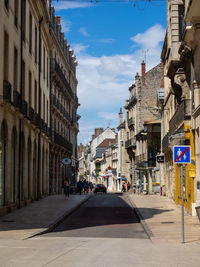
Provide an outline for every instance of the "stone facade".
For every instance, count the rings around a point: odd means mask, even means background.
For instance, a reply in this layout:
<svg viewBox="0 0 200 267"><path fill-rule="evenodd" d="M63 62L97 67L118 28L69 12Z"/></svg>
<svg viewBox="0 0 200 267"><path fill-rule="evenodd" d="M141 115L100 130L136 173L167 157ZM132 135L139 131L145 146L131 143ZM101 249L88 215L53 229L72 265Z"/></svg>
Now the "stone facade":
<svg viewBox="0 0 200 267"><path fill-rule="evenodd" d="M62 186L65 179L70 179L72 185L76 185L77 167L77 146L78 122L79 117L77 114L78 103L77 92L77 87L76 70L77 62L72 50L70 49L70 45L67 45L67 40L64 39L64 33L62 33L61 29L60 17L55 17L54 8L50 6L50 10L51 24L50 31L52 42L50 69L51 73L50 95L51 125L51 146L50 161L51 165L50 174L50 193L62 193ZM72 165L63 165L61 161L65 158L68 158L72 160Z"/></svg>
<svg viewBox="0 0 200 267"><path fill-rule="evenodd" d="M49 32L48 23L49 19L48 6L48 2L40 1L0 1L0 33L1 39L0 56L2 63L0 66L0 93L1 97L0 114L1 133L0 188L0 214L3 214L17 207L20 207L49 193L49 128L50 124L49 107L49 91L50 81L48 60L50 59L51 42Z"/></svg>
<svg viewBox="0 0 200 267"><path fill-rule="evenodd" d="M58 160L54 165L58 176L62 173L60 160L64 157L70 157L73 161L72 165L75 171L76 159L76 143L78 128L76 110L78 105L78 101L76 95L76 88L77 84L75 73L76 59L72 53L66 49L70 55L68 59L72 64L68 67L63 49L65 49L63 36L59 30L55 33L53 27L56 23L55 18L50 11L51 10L50 1L17 0L15 1L0 1L0 34L2 42L0 42L0 56L2 63L0 66L0 94L1 98L0 111L0 123L1 127L0 144L0 214L4 214L13 209L20 207L49 194L49 193L60 192L61 184L57 183L58 179L57 177L53 183L52 174L52 158L49 160L52 150L60 156ZM71 70L71 82L69 83L72 90L72 96L69 96L64 90L64 86L60 81L62 74L61 66L58 64L63 64L64 69L67 73ZM50 71L50 64L55 57L56 50L58 63L57 70L59 73L56 78L52 74L52 65ZM68 97L70 104L70 108L65 112L69 105L65 103L65 92ZM57 129L53 128L54 137L52 135L52 121ZM66 121L63 115L68 113L70 114ZM56 88L55 84L55 79L59 84ZM67 131L67 125L70 125L70 131ZM55 119L55 112L60 112ZM64 135L71 139L65 140ZM63 44L58 42L58 35L60 42L63 41ZM63 100L60 102L61 94ZM59 106L59 110L55 109ZM55 139L55 131L57 134ZM70 132L68 136L66 132Z"/></svg>
<svg viewBox="0 0 200 267"><path fill-rule="evenodd" d="M159 153L160 148L159 144L160 136L160 113L157 107L157 91L160 87L162 78L162 63L147 72L145 70L145 64L143 60L141 69L142 77L136 74L135 79L135 83L129 87L130 95L129 99L126 103L125 107L126 109L125 130L127 134L127 137L125 145L129 156L130 166L129 176L130 182L134 187L136 183L136 179L140 179L143 185L144 191L151 192L152 176L152 168L156 166L155 157L157 153ZM152 146L154 143L154 149ZM159 141L155 143L156 140Z"/></svg>
<svg viewBox="0 0 200 267"><path fill-rule="evenodd" d="M194 60L196 63L197 55L191 53L193 47L197 51L195 46L191 46L195 38L192 40L192 33L196 26L195 25L191 26L192 18L195 13L195 9L193 15L189 14L190 7L196 3L196 10L198 10L198 1L190 1L190 6L188 1L178 1L167 1L167 18L168 28L161 56L164 66L164 71L165 81L164 79L165 97L162 109L162 119L163 123L162 138L162 150L165 155L165 161L162 180L166 183L167 189L167 195L173 198L177 204L181 204L180 164L173 164L173 145L191 145L191 164L188 164L184 169L184 175L185 179L184 184L184 199L185 197L184 205L189 213L194 214L195 188L196 179L195 178L195 157L196 153L194 145L195 144L194 140L196 132L196 127L192 122L191 118L192 114L192 109L194 115L194 102L195 80L198 75L195 77L195 70Z"/></svg>

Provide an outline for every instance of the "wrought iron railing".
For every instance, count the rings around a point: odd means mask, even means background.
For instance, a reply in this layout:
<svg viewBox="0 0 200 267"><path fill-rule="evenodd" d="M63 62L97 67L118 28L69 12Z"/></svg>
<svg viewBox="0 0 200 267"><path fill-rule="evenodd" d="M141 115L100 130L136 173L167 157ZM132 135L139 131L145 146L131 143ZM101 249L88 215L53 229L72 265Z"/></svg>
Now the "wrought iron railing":
<svg viewBox="0 0 200 267"><path fill-rule="evenodd" d="M169 133L172 134L176 132L179 128L183 122L185 120L189 120L191 117L191 111L190 107L191 101L189 100L183 100L176 110L173 116L169 122Z"/></svg>

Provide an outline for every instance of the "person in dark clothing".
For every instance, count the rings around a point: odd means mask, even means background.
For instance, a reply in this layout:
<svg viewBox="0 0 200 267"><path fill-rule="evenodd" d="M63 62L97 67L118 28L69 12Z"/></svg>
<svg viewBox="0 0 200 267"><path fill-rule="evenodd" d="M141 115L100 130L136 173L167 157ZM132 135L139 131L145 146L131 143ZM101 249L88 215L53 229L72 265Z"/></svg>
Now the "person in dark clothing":
<svg viewBox="0 0 200 267"><path fill-rule="evenodd" d="M82 181L78 181L77 185L79 194L81 195L83 186Z"/></svg>
<svg viewBox="0 0 200 267"><path fill-rule="evenodd" d="M68 180L67 179L64 183L64 190L66 198L67 200L69 197L69 190L70 184Z"/></svg>

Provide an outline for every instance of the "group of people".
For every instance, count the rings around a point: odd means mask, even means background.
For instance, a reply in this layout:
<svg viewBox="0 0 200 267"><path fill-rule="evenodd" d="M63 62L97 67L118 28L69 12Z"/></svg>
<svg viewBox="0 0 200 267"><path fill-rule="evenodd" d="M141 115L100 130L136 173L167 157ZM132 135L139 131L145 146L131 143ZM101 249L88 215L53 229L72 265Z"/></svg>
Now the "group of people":
<svg viewBox="0 0 200 267"><path fill-rule="evenodd" d="M85 195L86 194L89 192L89 189L91 193L93 189L93 185L92 182L89 182L85 180L83 181L79 180L77 183L77 188L80 195L81 195L83 191Z"/></svg>
<svg viewBox="0 0 200 267"><path fill-rule="evenodd" d="M93 182L89 182L85 180L83 181L82 182L81 180L77 182L77 190L74 192L78 191L78 192L81 196L82 192L86 194L90 191L91 193L94 187L92 183ZM70 191L70 182L67 178L64 182L63 186L64 188L64 192L66 199L69 199Z"/></svg>
<svg viewBox="0 0 200 267"><path fill-rule="evenodd" d="M127 192L125 191L129 192L131 187L130 183L128 181L127 185L126 185L125 181L122 185L122 192Z"/></svg>

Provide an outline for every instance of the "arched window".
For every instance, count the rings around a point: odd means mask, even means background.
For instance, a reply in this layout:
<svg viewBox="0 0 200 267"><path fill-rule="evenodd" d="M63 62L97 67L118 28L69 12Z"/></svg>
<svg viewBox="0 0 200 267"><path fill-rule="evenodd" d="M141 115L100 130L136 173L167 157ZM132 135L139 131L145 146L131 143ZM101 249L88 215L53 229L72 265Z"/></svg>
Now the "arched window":
<svg viewBox="0 0 200 267"><path fill-rule="evenodd" d="M20 167L20 201L23 201L24 199L24 170L25 154L25 144L24 135L22 132L21 139L21 152Z"/></svg>
<svg viewBox="0 0 200 267"><path fill-rule="evenodd" d="M36 199L37 195L36 196L37 190L37 185L36 180L37 180L36 165L36 147L37 149L36 141L34 141L33 154L33 174L32 178L33 176L32 182L33 198L34 199Z"/></svg>
<svg viewBox="0 0 200 267"><path fill-rule="evenodd" d="M4 206L5 204L5 186L6 168L6 161L7 143L7 124L5 120L2 122L1 129L1 133L0 150L0 206Z"/></svg>
<svg viewBox="0 0 200 267"><path fill-rule="evenodd" d="M14 127L12 131L11 144L11 171L10 188L10 197L11 203L15 203L16 199L16 149L17 137L16 130Z"/></svg>
<svg viewBox="0 0 200 267"><path fill-rule="evenodd" d="M31 162L32 153L31 140L29 136L28 143L28 159L27 174L27 195L28 199L30 199L31 193L31 164L32 160Z"/></svg>
<svg viewBox="0 0 200 267"><path fill-rule="evenodd" d="M46 162L44 160L44 147L43 145L42 154L42 167L43 165L42 170L42 195L44 195L44 178L46 166Z"/></svg>

